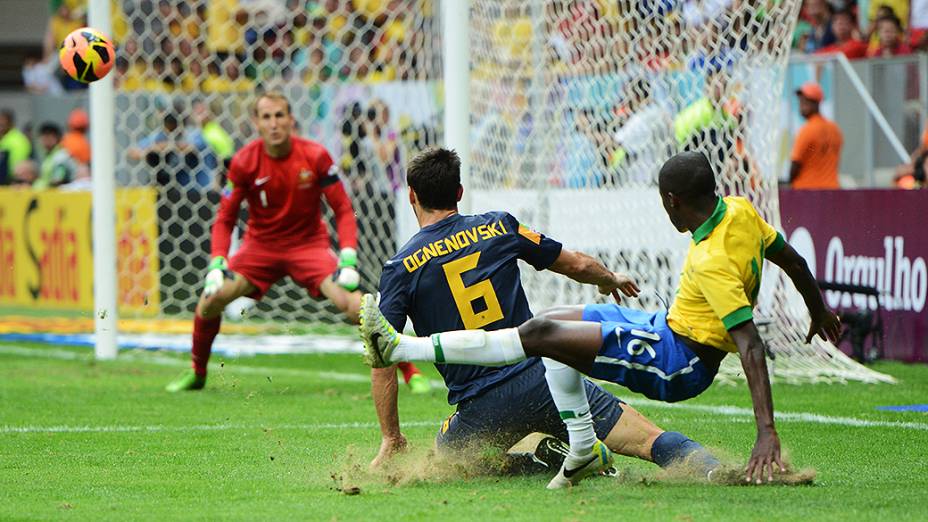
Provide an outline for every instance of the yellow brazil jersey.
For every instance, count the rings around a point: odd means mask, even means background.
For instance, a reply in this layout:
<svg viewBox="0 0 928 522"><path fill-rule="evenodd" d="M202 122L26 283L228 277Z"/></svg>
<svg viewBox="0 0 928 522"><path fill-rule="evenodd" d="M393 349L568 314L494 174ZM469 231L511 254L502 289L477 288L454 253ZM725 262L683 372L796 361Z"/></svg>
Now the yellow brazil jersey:
<svg viewBox="0 0 928 522"><path fill-rule="evenodd" d="M778 252L786 245L783 237L759 215L750 202L741 197L721 197L711 217L693 232L693 239L681 274L678 292L668 314L668 325L676 333L700 343L730 352L737 352L737 347L729 334L728 329L753 318L752 311L759 290L765 254Z"/></svg>

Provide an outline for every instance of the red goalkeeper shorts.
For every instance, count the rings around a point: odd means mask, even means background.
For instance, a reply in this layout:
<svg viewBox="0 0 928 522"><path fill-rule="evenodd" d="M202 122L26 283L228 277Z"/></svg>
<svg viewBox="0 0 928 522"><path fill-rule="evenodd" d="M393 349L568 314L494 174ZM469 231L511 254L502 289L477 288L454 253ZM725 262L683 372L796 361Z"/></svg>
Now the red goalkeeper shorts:
<svg viewBox="0 0 928 522"><path fill-rule="evenodd" d="M324 280L335 272L337 267L337 257L331 249L313 246L279 249L265 246L253 241L245 241L240 248L229 260L229 269L245 278L258 289L247 296L256 299L261 299L271 286L285 276L290 276L295 283L306 289L313 298L320 297L320 286Z"/></svg>

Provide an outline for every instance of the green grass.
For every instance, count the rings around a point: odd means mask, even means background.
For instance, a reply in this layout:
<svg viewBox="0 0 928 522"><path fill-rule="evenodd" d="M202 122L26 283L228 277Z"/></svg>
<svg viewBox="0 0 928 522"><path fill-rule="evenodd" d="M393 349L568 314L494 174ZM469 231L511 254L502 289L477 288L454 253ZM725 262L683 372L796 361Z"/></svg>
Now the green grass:
<svg viewBox="0 0 928 522"><path fill-rule="evenodd" d="M795 466L817 469L816 485L803 487L741 487L607 479L591 480L570 491L545 491L546 476L461 478L413 482L396 488L380 477L355 473L375 454L379 441L367 382L332 379L330 373L366 375L356 356L266 356L213 362L209 385L203 392L169 395L161 389L185 365L186 357L168 354L126 353L116 362L93 363L89 350L7 343L0 347L0 520L138 519L483 520L917 520L928 520L928 430L888 426L854 427L783 419L777 427ZM885 363L876 367L899 378L899 385L774 386L777 410L870 420L928 424L926 414L877 411L875 406L928 402L928 367ZM637 403L642 411L662 427L680 431L737 459L747 458L755 431L750 418ZM441 419L452 411L441 392L422 398L401 390L401 419L417 424L403 428L417 454L425 454ZM750 406L747 390L742 386L716 386L688 404ZM655 474L656 466L623 458L618 464L635 476ZM362 493L351 497L339 492L333 476L349 476ZM357 427L334 426L361 422ZM622 397L631 394L611 388Z"/></svg>

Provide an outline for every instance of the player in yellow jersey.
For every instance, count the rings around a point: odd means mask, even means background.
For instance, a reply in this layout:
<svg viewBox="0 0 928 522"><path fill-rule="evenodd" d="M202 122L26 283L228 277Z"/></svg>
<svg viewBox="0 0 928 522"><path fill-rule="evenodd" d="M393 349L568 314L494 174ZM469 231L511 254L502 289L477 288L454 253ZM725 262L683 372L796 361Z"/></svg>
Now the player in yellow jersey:
<svg viewBox="0 0 928 522"><path fill-rule="evenodd" d="M478 330L440 333L424 339L399 334L380 321L376 307L363 307L362 322L368 326L362 333L370 364L416 361L491 365L510 364L526 357L540 356L554 359L593 377L621 384L656 400L676 402L697 396L711 384L726 354L739 352L751 394L758 434L746 471L746 480L771 480L774 469L785 470L780 456L780 444L774 424L772 399L763 343L754 324L753 313L765 258L783 269L799 290L812 317L806 342L817 334L835 342L841 330L838 318L826 306L804 259L764 220L744 197L717 197L713 172L707 156L699 152L684 152L669 159L660 170L659 189L664 207L673 225L681 232L692 232L692 242L682 271L678 292L669 311L649 313L612 304L561 307L543 313L517 327L488 332Z"/></svg>

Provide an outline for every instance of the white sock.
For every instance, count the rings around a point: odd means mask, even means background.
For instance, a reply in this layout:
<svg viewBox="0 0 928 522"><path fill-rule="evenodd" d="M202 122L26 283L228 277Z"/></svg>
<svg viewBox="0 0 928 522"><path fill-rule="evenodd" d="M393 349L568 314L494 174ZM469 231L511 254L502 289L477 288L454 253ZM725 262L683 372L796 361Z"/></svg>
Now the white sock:
<svg viewBox="0 0 928 522"><path fill-rule="evenodd" d="M466 330L440 333L427 337L417 337L401 335L399 344L394 350L390 358L393 363L403 361L422 361L453 364L473 364L487 366L500 366L521 361L526 358L517 327L488 332L481 330Z"/></svg>
<svg viewBox="0 0 928 522"><path fill-rule="evenodd" d="M557 361L546 358L541 358L546 370L545 377L555 404L566 426L568 432L570 449L566 462L568 468L573 468L589 461L589 456L597 439L586 393L581 374L576 370Z"/></svg>

